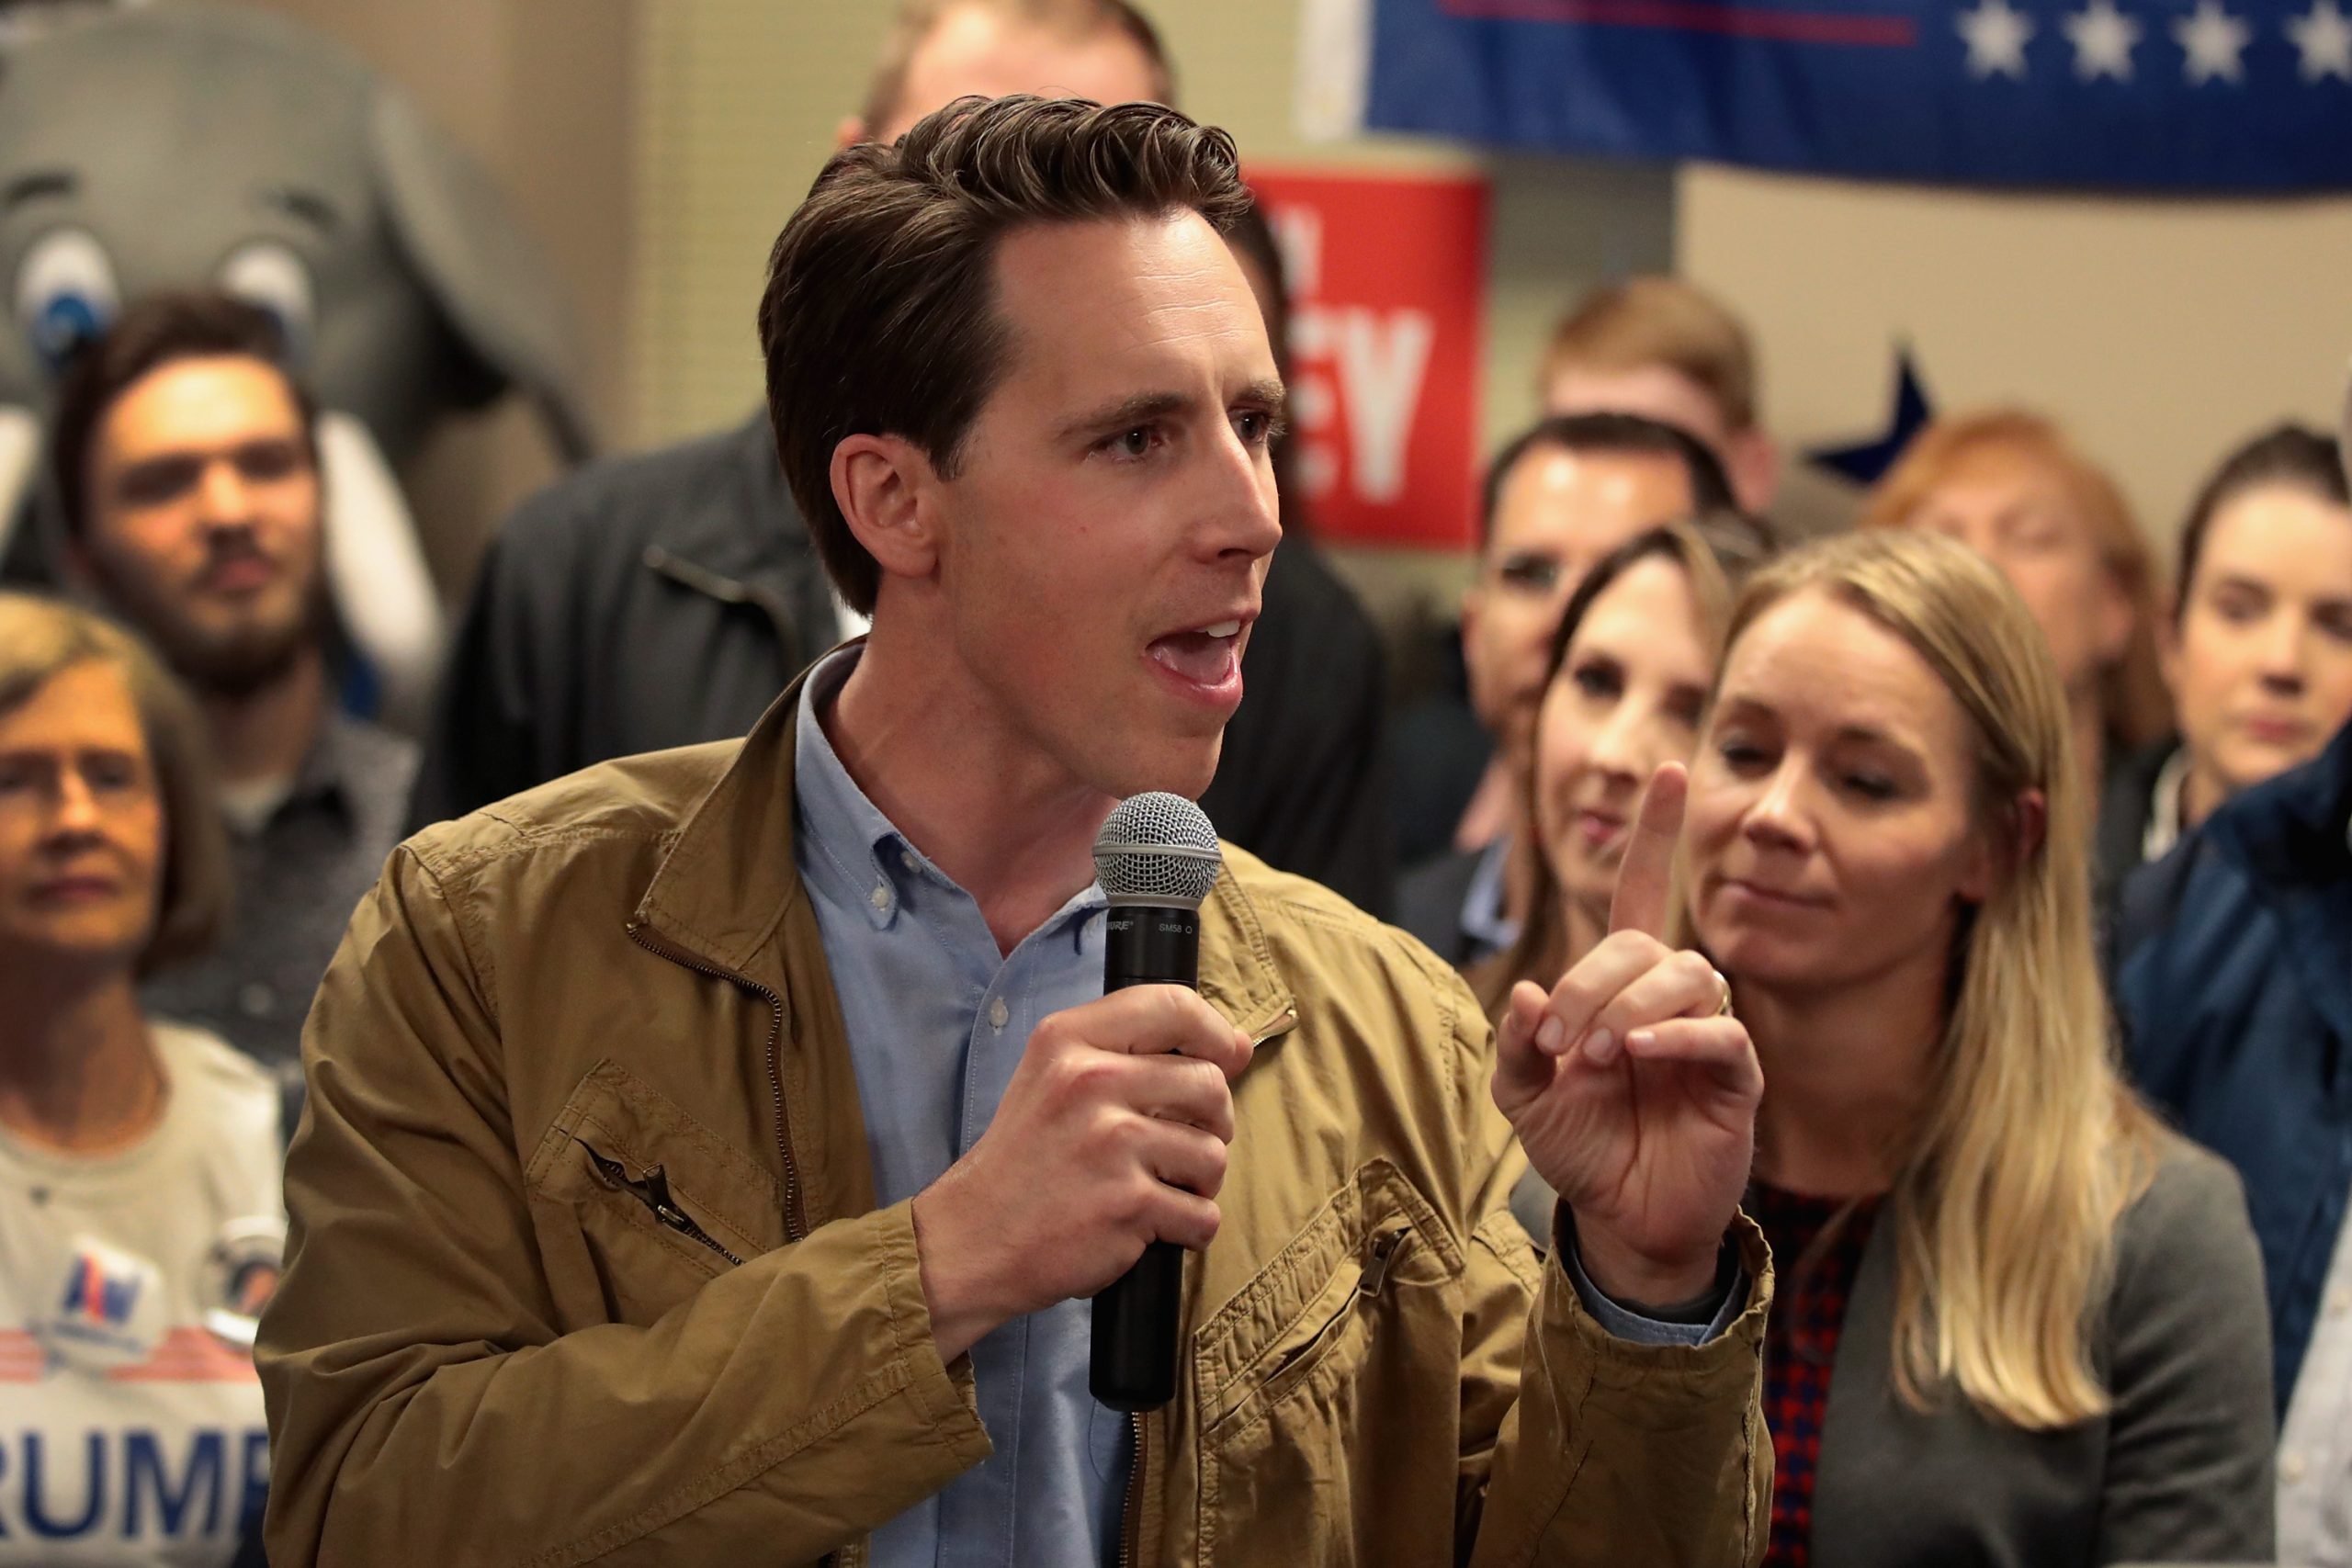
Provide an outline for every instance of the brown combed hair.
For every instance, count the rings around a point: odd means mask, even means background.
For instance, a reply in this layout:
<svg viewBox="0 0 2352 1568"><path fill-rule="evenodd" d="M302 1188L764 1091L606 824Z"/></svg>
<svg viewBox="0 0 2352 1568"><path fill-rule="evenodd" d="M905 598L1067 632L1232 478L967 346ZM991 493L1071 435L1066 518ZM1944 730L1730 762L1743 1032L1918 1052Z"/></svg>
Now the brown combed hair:
<svg viewBox="0 0 2352 1568"><path fill-rule="evenodd" d="M219 812L206 731L191 700L137 637L90 611L34 594L0 590L0 716L26 704L58 673L86 663L105 663L121 671L141 723L163 811L165 852L154 928L136 966L142 976L177 959L194 956L210 946L226 920L233 886L228 841Z"/></svg>
<svg viewBox="0 0 2352 1568"><path fill-rule="evenodd" d="M2157 581L2147 544L2118 484L2049 418L2023 409L1996 408L1939 419L1916 438L1869 498L1858 525L1864 529L1905 526L1930 496L1970 461L1987 450L2005 450L2049 471L2090 525L2104 566L2132 607L2135 626L2120 659L2101 674L2100 695L2103 720L2111 739L2125 750L2149 746L2173 733L2171 697L2161 674Z"/></svg>
<svg viewBox="0 0 2352 1568"><path fill-rule="evenodd" d="M1987 1415L2025 1429L2053 1430L2105 1412L2109 1401L2091 1360L2088 1338L2112 1274L2116 1224L2154 1176L2156 1125L2120 1074L2094 945L2082 778L2074 764L2067 703L2052 654L2024 603L1996 568L1962 545L1935 534L1883 530L1826 539L1785 558L1750 581L1734 610L1726 649L1776 604L1798 593L1819 592L1855 608L1901 638L1928 663L1964 714L1976 752L1971 799L1999 846L2007 874L1959 932L1948 1019L1886 1213L1898 1246L1893 1384L1909 1404L1925 1409L1930 1390L1951 1384ZM2041 833L2026 834L2016 805L2030 791L2045 799Z"/></svg>
<svg viewBox="0 0 2352 1568"><path fill-rule="evenodd" d="M1690 282L1668 276L1644 275L1600 287L1584 297L1556 325L1542 363L1541 380L1545 385L1562 369L1575 366L1612 372L1664 366L1699 387L1717 407L1728 434L1755 429L1759 418L1757 363L1748 332L1726 307Z"/></svg>
<svg viewBox="0 0 2352 1568"><path fill-rule="evenodd" d="M1119 33L1134 43L1151 69L1156 101L1172 105L1177 97L1173 66L1153 22L1129 0L910 0L899 11L869 83L861 114L865 135L876 135L899 111L908 74L920 47L949 12L968 8L986 10L1075 39L1104 31Z"/></svg>
<svg viewBox="0 0 2352 1568"><path fill-rule="evenodd" d="M828 571L849 606L870 615L878 591L879 568L854 537L832 493L830 469L834 448L851 434L897 434L915 444L944 477L956 473L962 443L1009 358L1005 325L994 310L993 262L1000 240L1022 225L1198 213L1222 234L1250 204L1230 136L1161 106L1015 96L960 99L922 120L893 146L865 143L843 150L829 162L775 243L759 313L769 412L784 472Z"/></svg>

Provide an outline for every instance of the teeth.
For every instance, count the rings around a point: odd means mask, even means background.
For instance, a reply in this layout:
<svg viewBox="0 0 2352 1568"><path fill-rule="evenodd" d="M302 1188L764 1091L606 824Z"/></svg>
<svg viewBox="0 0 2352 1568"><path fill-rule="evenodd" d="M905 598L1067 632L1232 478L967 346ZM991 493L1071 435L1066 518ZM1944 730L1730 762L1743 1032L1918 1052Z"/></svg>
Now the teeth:
<svg viewBox="0 0 2352 1568"><path fill-rule="evenodd" d="M1212 637L1220 638L1228 637L1238 635L1241 624L1237 618L1201 628L1201 634Z"/></svg>

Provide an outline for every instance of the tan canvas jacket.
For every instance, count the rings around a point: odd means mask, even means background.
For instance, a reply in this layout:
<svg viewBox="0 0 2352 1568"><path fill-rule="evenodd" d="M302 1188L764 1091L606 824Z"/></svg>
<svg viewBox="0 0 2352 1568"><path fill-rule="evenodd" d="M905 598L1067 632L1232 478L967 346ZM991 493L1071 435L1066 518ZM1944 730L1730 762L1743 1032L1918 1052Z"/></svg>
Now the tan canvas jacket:
<svg viewBox="0 0 2352 1568"><path fill-rule="evenodd" d="M862 1563L866 1533L989 1455L965 1360L943 1366L931 1336L907 1203L875 1209L858 1091L814 915L793 867L793 692L747 739L611 762L424 833L401 850L356 915L311 1015L304 1048L311 1097L288 1162L289 1262L257 1350L274 1446L267 1539L274 1564ZM1203 920L1202 990L1262 1045L1235 1089L1238 1127L1215 1245L1189 1261L1182 1390L1172 1406L1138 1421L1121 1560L1139 1564L1737 1564L1759 1559L1767 1539L1770 1453L1758 1406L1768 1264L1759 1236L1740 1222L1752 1299L1733 1328L1706 1348L1642 1348L1612 1339L1585 1313L1557 1263L1540 1264L1505 1207L1520 1160L1488 1094L1491 1038L1467 990L1424 949L1318 888L1233 851Z"/></svg>

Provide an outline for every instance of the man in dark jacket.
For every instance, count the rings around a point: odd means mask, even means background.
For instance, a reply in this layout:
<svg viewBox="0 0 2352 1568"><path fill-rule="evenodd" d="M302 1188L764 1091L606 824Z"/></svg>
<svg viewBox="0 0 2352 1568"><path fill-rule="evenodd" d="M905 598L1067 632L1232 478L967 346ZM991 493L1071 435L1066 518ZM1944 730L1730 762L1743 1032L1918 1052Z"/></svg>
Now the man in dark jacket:
<svg viewBox="0 0 2352 1568"><path fill-rule="evenodd" d="M440 820L611 757L741 735L802 668L859 626L841 616L779 472L763 414L729 433L592 467L532 497L507 524L485 560L453 649L416 785L411 826ZM1291 534L1272 570L1244 671L1248 695L1227 731L1225 758L1202 804L1223 836L1374 911L1387 906L1391 856L1380 770L1385 676L1377 634L1362 607L1300 535ZM996 94L1051 85L1110 100L1169 98L1169 67L1147 22L1125 5L1104 4L1093 28L1069 34L1008 6L960 0L911 9L879 72L865 118L844 128L844 141L893 139L923 112L965 93ZM1035 81L1007 80L1008 61L1020 62Z"/></svg>

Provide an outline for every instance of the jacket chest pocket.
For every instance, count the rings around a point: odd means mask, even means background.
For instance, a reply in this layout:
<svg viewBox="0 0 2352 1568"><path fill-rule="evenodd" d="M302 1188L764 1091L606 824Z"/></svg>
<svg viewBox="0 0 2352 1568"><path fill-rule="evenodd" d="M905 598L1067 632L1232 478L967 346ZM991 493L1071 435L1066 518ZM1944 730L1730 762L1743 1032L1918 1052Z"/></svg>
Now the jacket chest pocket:
<svg viewBox="0 0 2352 1568"><path fill-rule="evenodd" d="M1451 1539L1410 1540L1393 1521L1450 1519L1454 1465L1424 1463L1430 1454L1453 1455L1459 1404L1461 1252L1430 1207L1385 1160L1367 1164L1251 1281L1195 1334L1193 1369L1201 1426L1199 1563L1238 1561L1309 1564L1419 1563L1452 1561Z"/></svg>
<svg viewBox="0 0 2352 1568"><path fill-rule="evenodd" d="M585 1077L544 1134L525 1175L550 1292L564 1332L601 1322L649 1325L717 1276L784 1242L781 1187L756 1161L730 1147L667 1097L608 1061Z"/></svg>

